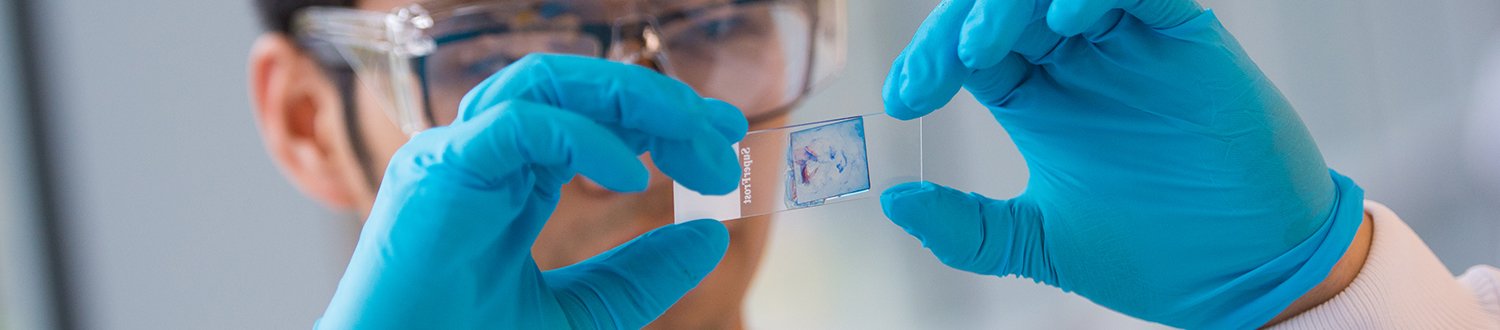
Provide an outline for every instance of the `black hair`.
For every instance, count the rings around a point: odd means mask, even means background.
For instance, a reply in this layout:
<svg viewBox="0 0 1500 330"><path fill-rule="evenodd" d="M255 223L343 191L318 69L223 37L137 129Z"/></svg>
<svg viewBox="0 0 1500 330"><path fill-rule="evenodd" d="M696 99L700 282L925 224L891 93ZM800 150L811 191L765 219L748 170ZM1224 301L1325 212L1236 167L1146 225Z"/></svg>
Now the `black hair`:
<svg viewBox="0 0 1500 330"><path fill-rule="evenodd" d="M266 30L289 35L291 31L291 21L293 16L297 11L307 7L322 6L353 7L356 0L254 0L253 3L256 11L261 20L263 26Z"/></svg>

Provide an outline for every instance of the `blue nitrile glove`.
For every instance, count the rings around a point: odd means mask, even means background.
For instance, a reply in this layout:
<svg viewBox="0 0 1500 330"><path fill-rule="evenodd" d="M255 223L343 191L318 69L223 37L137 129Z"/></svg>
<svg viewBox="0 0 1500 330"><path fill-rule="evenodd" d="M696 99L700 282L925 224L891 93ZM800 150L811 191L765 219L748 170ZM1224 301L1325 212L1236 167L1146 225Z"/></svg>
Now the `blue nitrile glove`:
<svg viewBox="0 0 1500 330"><path fill-rule="evenodd" d="M917 238L947 265L975 273L1028 278L1078 294L1125 314L1182 328L1248 328L1262 325L1324 279L1349 245L1362 219L1362 192L1351 180L1329 170L1290 104L1261 72L1212 13L1187 0L1072 0L1036 1L945 0L922 25L905 51L896 59L883 93L888 114L900 118L920 117L946 104L962 86L972 93L1004 127L1027 162L1030 176L1025 192L1009 200L992 199L928 183L908 183L887 189L881 198L887 216Z"/></svg>
<svg viewBox="0 0 1500 330"><path fill-rule="evenodd" d="M729 236L718 221L704 220L663 227L576 265L540 272L531 255L531 246L559 200L560 187L579 172L611 190L640 191L647 187L648 173L636 156L647 150L661 169L684 186L706 193L726 193L735 190L740 172L730 145L744 136L748 125L739 111L728 103L699 97L688 86L641 67L588 58L557 55L533 55L512 64L472 90L460 105L461 118L453 125L420 132L393 157L351 261L318 328L473 329L638 328L655 319L711 271L726 252Z"/></svg>

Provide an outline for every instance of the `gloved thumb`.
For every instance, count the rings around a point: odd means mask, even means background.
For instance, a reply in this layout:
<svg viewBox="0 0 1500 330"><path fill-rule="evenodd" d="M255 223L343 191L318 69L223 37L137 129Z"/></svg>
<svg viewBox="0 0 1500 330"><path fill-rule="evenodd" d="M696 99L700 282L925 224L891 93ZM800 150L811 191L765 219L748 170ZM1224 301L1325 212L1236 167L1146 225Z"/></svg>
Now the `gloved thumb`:
<svg viewBox="0 0 1500 330"><path fill-rule="evenodd" d="M961 270L988 275L1017 275L1048 283L1054 283L1047 258L1041 227L1041 211L1031 203L1020 200L996 200L927 182L908 182L888 188L882 193L881 200L883 211L889 219L922 242L944 264Z"/></svg>
<svg viewBox="0 0 1500 330"><path fill-rule="evenodd" d="M716 220L698 220L659 228L611 250L579 263L543 273L573 328L604 329L638 329L655 319L701 281L711 271L715 268L727 251L729 240L727 229Z"/></svg>

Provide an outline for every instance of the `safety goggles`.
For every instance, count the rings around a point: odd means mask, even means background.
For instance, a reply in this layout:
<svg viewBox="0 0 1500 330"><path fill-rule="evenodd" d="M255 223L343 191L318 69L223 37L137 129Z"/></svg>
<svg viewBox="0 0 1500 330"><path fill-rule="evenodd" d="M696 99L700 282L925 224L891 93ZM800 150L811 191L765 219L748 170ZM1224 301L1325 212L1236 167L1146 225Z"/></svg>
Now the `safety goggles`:
<svg viewBox="0 0 1500 330"><path fill-rule="evenodd" d="M740 107L751 121L783 114L818 85L841 70L844 62L844 0L540 0L436 1L407 6L385 13L337 7L312 7L300 11L293 22L297 40L322 62L352 69L363 86L373 91L383 109L408 134L450 123L456 118L459 101L473 87L507 65L530 53L577 54L642 65L685 82L704 96L720 99Z"/></svg>

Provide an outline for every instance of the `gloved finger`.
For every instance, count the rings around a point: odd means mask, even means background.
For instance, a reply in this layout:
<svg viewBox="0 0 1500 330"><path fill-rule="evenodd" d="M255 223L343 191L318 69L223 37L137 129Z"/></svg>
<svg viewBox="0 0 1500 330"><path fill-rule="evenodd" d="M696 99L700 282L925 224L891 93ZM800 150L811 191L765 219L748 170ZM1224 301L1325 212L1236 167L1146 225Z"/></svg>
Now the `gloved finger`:
<svg viewBox="0 0 1500 330"><path fill-rule="evenodd" d="M719 195L731 193L738 187L742 170L730 142L710 134L703 134L701 138L686 140L656 140L650 149L653 162L662 172L687 188L704 194Z"/></svg>
<svg viewBox="0 0 1500 330"><path fill-rule="evenodd" d="M1031 73L1035 66L1024 59L1021 54L1011 53L994 66L974 72L969 79L965 82L964 87L982 104L1002 106L1003 101Z"/></svg>
<svg viewBox="0 0 1500 330"><path fill-rule="evenodd" d="M947 104L958 91L971 70L958 58L959 38L965 21L975 0L944 0L928 17L918 29L910 43L897 58L887 79L883 97L887 114L899 119L910 119L925 115Z"/></svg>
<svg viewBox="0 0 1500 330"><path fill-rule="evenodd" d="M906 105L905 101L901 99L901 84L904 79L904 64L906 57L904 50L893 62L882 88L882 100L885 107L886 114L894 118L902 120L909 120L924 116L932 111L919 111L912 109Z"/></svg>
<svg viewBox="0 0 1500 330"><path fill-rule="evenodd" d="M1134 1L1128 5L1121 7L1128 13L1140 20L1148 26L1155 28L1168 28L1180 25L1200 15L1203 11L1203 7L1194 0L1147 0L1143 1Z"/></svg>
<svg viewBox="0 0 1500 330"><path fill-rule="evenodd" d="M957 269L988 275L1017 275L1052 284L1057 282L1051 276L1041 229L1041 213L1028 203L989 199L977 194L969 194L928 182L909 182L890 187L883 192L881 198L882 208L889 219L922 242L942 262Z"/></svg>
<svg viewBox="0 0 1500 330"><path fill-rule="evenodd" d="M1049 7L1046 17L1048 25L1055 32L1064 36L1076 36L1100 20L1108 11L1117 7L1119 1L1115 0L1054 0Z"/></svg>
<svg viewBox="0 0 1500 330"><path fill-rule="evenodd" d="M640 133L618 128L614 130L636 154L649 151L656 167L673 180L687 188L701 193L717 195L732 192L737 187L741 174L741 168L731 142L723 139L719 135L705 132L698 134L700 138L683 140L667 139L651 139Z"/></svg>
<svg viewBox="0 0 1500 330"><path fill-rule="evenodd" d="M711 125L726 139L731 143L740 141L747 133L749 128L747 119L742 111L738 108L727 102L712 98L707 98L704 100L709 104L708 119Z"/></svg>
<svg viewBox="0 0 1500 330"><path fill-rule="evenodd" d="M968 68L977 70L988 68L995 65L1008 55L1033 17L1034 0L976 0L962 27L959 40L958 56Z"/></svg>
<svg viewBox="0 0 1500 330"><path fill-rule="evenodd" d="M687 140L653 139L632 130L615 128L616 133L637 154L649 151L656 167L673 180L687 188L701 193L714 195L732 192L737 187L741 174L741 168L733 148L732 142L724 140L716 134L708 133L699 134L700 138Z"/></svg>
<svg viewBox="0 0 1500 330"><path fill-rule="evenodd" d="M729 240L728 231L720 222L712 220L697 220L658 228L609 251L579 263L543 273L545 279L554 292L564 312L575 327L589 329L611 328L638 329L655 319L695 286L714 269L727 251Z"/></svg>
<svg viewBox="0 0 1500 330"><path fill-rule="evenodd" d="M708 193L726 193L733 190L739 177L739 169L730 145L744 137L749 126L740 110L726 102L700 97L687 85L643 67L569 55L535 54L513 64L471 91L461 106L463 117L470 118L483 111L474 109L480 105L514 99L529 100L580 114L607 126L636 153L647 151L664 160L656 163L668 175L690 189Z"/></svg>
<svg viewBox="0 0 1500 330"><path fill-rule="evenodd" d="M1179 25L1194 17L1203 10L1194 0L1054 0L1048 9L1047 18L1048 25L1056 32L1065 36L1073 36L1082 33L1101 20L1110 10L1121 9L1140 20L1148 26L1159 28L1165 28Z"/></svg>
<svg viewBox="0 0 1500 330"><path fill-rule="evenodd" d="M501 102L493 111L483 111L470 120L455 123L450 129L454 136L447 147L456 151L444 153L439 157L454 157L462 169L487 181L498 180L494 175L514 172L535 165L565 168L574 170L612 190L629 192L642 191L648 186L649 174L632 151L612 131L581 115L542 104L516 100Z"/></svg>
<svg viewBox="0 0 1500 330"><path fill-rule="evenodd" d="M745 134L737 127L748 126L743 115L728 117L725 113L734 106L721 102L712 102L698 95L685 83L640 66L581 56L554 54L531 54L506 67L471 90L460 103L460 120L468 120L491 105L511 99L520 99L549 105L575 112L606 125L636 130L657 137L675 139L692 139L699 131L691 127L711 127L726 140L737 141Z"/></svg>

